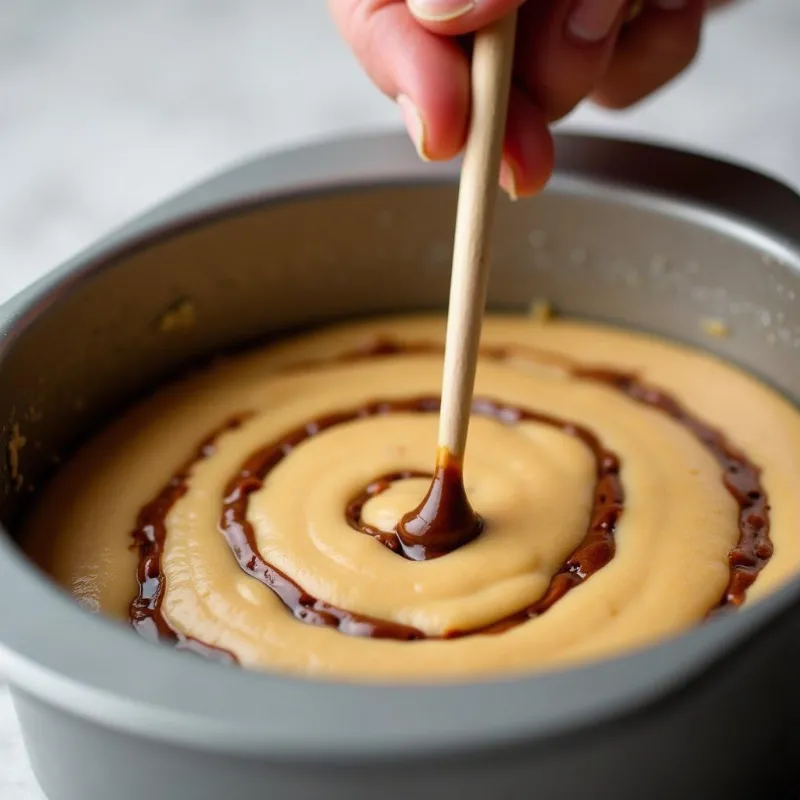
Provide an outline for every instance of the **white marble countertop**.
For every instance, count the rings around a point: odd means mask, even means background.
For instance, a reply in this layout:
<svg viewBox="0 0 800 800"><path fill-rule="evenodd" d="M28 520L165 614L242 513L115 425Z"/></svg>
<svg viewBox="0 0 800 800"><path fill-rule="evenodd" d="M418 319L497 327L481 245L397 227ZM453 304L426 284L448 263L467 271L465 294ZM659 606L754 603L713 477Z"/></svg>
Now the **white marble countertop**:
<svg viewBox="0 0 800 800"><path fill-rule="evenodd" d="M320 0L120 0L0 0L0 302L111 228L189 183L250 154L325 136L398 125L395 107L373 90L336 37ZM657 98L626 114L611 115L589 108L580 109L566 126L608 130L670 141L753 165L800 188L800 52L797 48L800 13L799 0L742 0L740 6L718 15L708 30L701 59L692 71ZM28 767L7 689L0 682L0 799L5 800L43 800Z"/></svg>

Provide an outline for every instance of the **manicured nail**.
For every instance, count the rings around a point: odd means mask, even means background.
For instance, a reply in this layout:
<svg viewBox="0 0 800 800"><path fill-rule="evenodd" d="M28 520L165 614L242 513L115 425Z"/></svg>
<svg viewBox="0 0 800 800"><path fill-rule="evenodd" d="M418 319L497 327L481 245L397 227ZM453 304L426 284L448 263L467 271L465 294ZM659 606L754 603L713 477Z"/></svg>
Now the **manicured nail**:
<svg viewBox="0 0 800 800"><path fill-rule="evenodd" d="M568 19L568 31L576 39L592 43L601 41L607 37L613 29L622 8L627 5L628 0L577 0Z"/></svg>
<svg viewBox="0 0 800 800"><path fill-rule="evenodd" d="M688 0L653 0L653 4L659 9L669 11L684 9L688 4Z"/></svg>
<svg viewBox="0 0 800 800"><path fill-rule="evenodd" d="M517 182L514 168L510 162L504 159L501 164L500 173L500 185L506 192L512 201L518 200L517 186Z"/></svg>
<svg viewBox="0 0 800 800"><path fill-rule="evenodd" d="M413 15L419 19L432 22L442 22L452 20L464 15L473 9L476 4L475 0L408 0L408 5Z"/></svg>
<svg viewBox="0 0 800 800"><path fill-rule="evenodd" d="M417 151L420 158L425 161L430 161L426 151L426 133L424 120L417 106L405 95L402 94L397 97L396 102L400 109L408 133Z"/></svg>

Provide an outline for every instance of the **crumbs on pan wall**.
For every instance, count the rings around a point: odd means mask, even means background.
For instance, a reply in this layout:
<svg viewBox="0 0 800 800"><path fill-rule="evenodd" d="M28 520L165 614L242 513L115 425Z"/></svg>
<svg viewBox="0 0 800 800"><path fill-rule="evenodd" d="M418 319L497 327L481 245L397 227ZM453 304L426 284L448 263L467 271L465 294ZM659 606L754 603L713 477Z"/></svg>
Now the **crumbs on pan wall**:
<svg viewBox="0 0 800 800"><path fill-rule="evenodd" d="M534 298L529 305L528 313L531 318L538 322L545 322L552 319L557 315L552 305L548 300L541 298Z"/></svg>
<svg viewBox="0 0 800 800"><path fill-rule="evenodd" d="M12 427L7 449L10 477L15 490L19 491L22 487L24 481L23 476L20 471L20 461L19 456L20 450L27 444L27 439L20 432L18 423L14 423Z"/></svg>
<svg viewBox="0 0 800 800"><path fill-rule="evenodd" d="M701 327L706 334L714 338L728 338L731 334L731 329L729 325L722 320L714 318L703 318L701 321Z"/></svg>
<svg viewBox="0 0 800 800"><path fill-rule="evenodd" d="M26 420L35 423L41 421L42 417L42 413L33 406L29 406L24 416Z"/></svg>
<svg viewBox="0 0 800 800"><path fill-rule="evenodd" d="M158 320L157 325L160 332L164 333L168 333L192 328L196 323L196 309L194 303L188 298L180 298L165 311Z"/></svg>

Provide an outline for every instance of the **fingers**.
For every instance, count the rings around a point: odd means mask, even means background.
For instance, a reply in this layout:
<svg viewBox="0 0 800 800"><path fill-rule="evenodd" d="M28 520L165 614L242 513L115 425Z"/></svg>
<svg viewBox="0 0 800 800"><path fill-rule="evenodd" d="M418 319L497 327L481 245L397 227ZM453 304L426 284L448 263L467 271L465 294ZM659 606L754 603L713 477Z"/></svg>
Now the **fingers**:
<svg viewBox="0 0 800 800"><path fill-rule="evenodd" d="M640 16L621 31L614 56L602 81L591 97L594 101L608 108L625 108L639 101L673 79L686 69L694 59L699 48L703 16L706 9L706 0L648 0Z"/></svg>
<svg viewBox="0 0 800 800"><path fill-rule="evenodd" d="M455 41L434 34L420 25L410 12L404 0L329 0L329 5L337 26L368 74L382 91L397 101L405 123L421 157L433 160L451 159L460 152L466 139L470 99L468 58Z"/></svg>
<svg viewBox="0 0 800 800"><path fill-rule="evenodd" d="M629 0L530 0L520 8L514 88L510 104L502 183L512 195L534 194L543 186L552 171L553 152L547 123L565 115L587 95L609 107L626 107L652 92L684 70L696 55L706 0L645 0L644 10L630 24L622 25L630 11ZM335 21L367 72L383 91L396 100L410 134L422 158L440 160L452 158L462 150L467 135L470 98L469 60L452 35L474 30L520 5L520 0L477 0L459 5L453 0L400 0L329 0Z"/></svg>
<svg viewBox="0 0 800 800"><path fill-rule="evenodd" d="M410 134L423 158L437 160L451 159L461 151L467 137L470 99L469 58L454 40L431 33L414 18L404 0L328 0L337 25L366 71L381 90L396 100ZM502 183L511 196L530 195L540 190L549 178L553 164L553 146L546 119L525 90L515 87L510 98Z"/></svg>
<svg viewBox="0 0 800 800"><path fill-rule="evenodd" d="M503 166L501 170L501 185L512 199L536 194L545 186L553 170L554 156L553 142L544 113L534 103L523 89L514 86L511 91L507 124L505 136Z"/></svg>
<svg viewBox="0 0 800 800"><path fill-rule="evenodd" d="M627 13L629 0L531 0L520 10L515 69L516 79L532 99L544 112L548 121L554 121L566 115L598 85L611 59L617 34Z"/></svg>
<svg viewBox="0 0 800 800"><path fill-rule="evenodd" d="M432 32L442 35L455 36L473 32L505 16L518 8L525 0L407 0L409 10L420 23Z"/></svg>

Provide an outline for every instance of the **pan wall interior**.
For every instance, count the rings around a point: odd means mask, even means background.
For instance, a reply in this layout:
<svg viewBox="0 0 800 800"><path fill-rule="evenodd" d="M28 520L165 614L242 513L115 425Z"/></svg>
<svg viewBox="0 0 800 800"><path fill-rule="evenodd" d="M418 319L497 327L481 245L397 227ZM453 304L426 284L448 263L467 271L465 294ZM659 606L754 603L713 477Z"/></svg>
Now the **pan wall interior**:
<svg viewBox="0 0 800 800"><path fill-rule="evenodd" d="M447 297L456 194L454 185L404 187L373 187L291 200L238 211L137 246L73 278L56 291L56 297L34 302L8 341L0 365L0 416L5 454L24 436L16 475L7 456L0 467L0 518L13 532L15 520L60 460L115 409L181 368L219 351L298 326L374 313L445 308ZM545 298L563 313L611 320L716 350L762 375L794 399L800 397L800 371L795 368L800 326L795 297L800 291L797 269L769 251L769 241L712 214L670 213L637 200L556 188L537 199L518 203L502 202L498 211L489 304L496 309L525 310L535 298ZM731 329L728 338L714 338L703 328L704 319L723 319Z"/></svg>

